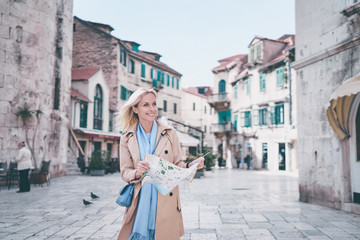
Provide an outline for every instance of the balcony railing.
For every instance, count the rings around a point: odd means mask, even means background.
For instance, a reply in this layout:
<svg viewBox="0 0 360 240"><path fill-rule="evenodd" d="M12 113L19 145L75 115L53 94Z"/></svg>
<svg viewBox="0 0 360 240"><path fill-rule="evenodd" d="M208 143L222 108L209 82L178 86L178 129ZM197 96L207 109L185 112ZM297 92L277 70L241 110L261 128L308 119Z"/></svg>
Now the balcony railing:
<svg viewBox="0 0 360 240"><path fill-rule="evenodd" d="M208 96L208 102L210 103L221 102L225 102L229 101L228 94L226 93L220 93L216 94L213 94Z"/></svg>
<svg viewBox="0 0 360 240"><path fill-rule="evenodd" d="M221 123L211 124L212 128L211 132L215 133L224 132L231 132L233 128L232 127L232 122L227 122L225 123Z"/></svg>

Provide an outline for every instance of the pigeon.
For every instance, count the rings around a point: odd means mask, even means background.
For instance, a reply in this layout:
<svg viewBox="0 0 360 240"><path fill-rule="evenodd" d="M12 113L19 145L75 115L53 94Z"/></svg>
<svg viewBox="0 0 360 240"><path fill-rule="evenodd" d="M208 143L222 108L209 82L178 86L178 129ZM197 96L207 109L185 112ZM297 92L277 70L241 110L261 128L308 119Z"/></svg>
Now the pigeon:
<svg viewBox="0 0 360 240"><path fill-rule="evenodd" d="M83 200L83 204L86 206L92 204L92 202L86 201L84 198Z"/></svg>
<svg viewBox="0 0 360 240"><path fill-rule="evenodd" d="M91 192L91 194L90 195L93 200L98 198L100 197Z"/></svg>

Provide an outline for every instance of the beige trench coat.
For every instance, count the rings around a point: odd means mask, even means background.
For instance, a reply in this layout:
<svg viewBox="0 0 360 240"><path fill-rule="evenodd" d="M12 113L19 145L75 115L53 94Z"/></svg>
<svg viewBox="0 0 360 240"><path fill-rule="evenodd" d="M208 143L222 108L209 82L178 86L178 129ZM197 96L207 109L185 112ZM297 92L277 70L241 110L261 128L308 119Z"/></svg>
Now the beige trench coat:
<svg viewBox="0 0 360 240"><path fill-rule="evenodd" d="M140 180L135 180L135 167L140 160L140 156L136 134L137 123L135 124L121 137L120 144L120 167L123 180L129 183L136 183L133 200L131 206L126 208L124 213L123 224L118 237L118 240L127 240L132 231L133 224L134 224L141 185ZM158 202L155 231L155 240L178 240L184 234L184 230L181 209L179 191L179 187L175 187L169 194L165 195L158 193ZM159 142L155 152L155 155L160 157L181 167L186 167L186 165L181 159L181 150L179 140L175 130L158 122L157 121L158 127L157 138L156 142Z"/></svg>

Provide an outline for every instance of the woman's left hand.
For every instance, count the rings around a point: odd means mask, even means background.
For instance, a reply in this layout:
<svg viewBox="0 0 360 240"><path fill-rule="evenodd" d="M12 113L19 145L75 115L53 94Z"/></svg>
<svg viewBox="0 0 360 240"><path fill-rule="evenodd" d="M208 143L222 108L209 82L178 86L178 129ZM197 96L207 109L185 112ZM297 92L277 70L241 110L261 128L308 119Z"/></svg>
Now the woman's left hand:
<svg viewBox="0 0 360 240"><path fill-rule="evenodd" d="M197 169L200 169L204 167L204 162L205 158L204 157L200 157L194 160L190 163L189 162L189 167L190 167L195 164L198 163L199 163L197 167Z"/></svg>

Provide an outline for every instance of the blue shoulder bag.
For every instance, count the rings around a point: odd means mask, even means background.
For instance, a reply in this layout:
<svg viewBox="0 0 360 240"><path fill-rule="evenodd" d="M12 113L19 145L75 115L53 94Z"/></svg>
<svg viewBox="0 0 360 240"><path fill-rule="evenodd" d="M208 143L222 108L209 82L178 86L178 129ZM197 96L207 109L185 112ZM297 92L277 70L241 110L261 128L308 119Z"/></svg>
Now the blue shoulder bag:
<svg viewBox="0 0 360 240"><path fill-rule="evenodd" d="M127 184L120 189L118 198L116 199L116 203L121 206L125 207L129 207L131 204L133 197L134 190L135 184Z"/></svg>

